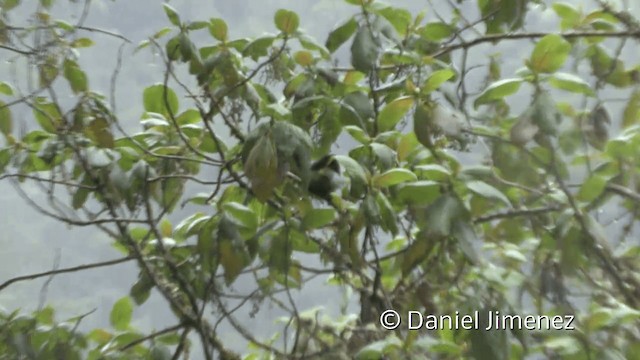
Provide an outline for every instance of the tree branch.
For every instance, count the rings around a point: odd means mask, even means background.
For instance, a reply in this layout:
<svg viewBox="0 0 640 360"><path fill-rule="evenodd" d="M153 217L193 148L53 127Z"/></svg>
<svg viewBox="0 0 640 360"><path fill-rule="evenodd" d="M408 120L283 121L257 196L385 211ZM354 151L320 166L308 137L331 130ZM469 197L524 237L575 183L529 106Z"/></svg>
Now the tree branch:
<svg viewBox="0 0 640 360"><path fill-rule="evenodd" d="M33 280L38 278L56 275L66 273L75 272L83 270L116 265L122 263L135 259L133 256L128 256L126 257L100 262L82 265L66 268L52 270L44 272L27 275L18 276L8 280L1 284L0 285L0 291L12 284L17 282L29 280Z"/></svg>

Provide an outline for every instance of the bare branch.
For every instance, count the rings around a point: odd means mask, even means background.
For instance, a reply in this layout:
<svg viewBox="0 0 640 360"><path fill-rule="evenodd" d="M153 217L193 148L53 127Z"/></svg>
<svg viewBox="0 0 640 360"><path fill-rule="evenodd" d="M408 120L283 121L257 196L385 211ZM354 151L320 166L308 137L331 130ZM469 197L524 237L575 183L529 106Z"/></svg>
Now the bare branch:
<svg viewBox="0 0 640 360"><path fill-rule="evenodd" d="M135 258L132 256L128 256L122 258L100 262L93 263L82 265L66 268L56 269L44 272L27 275L18 276L8 280L0 284L0 291L12 284L17 282L29 280L33 280L38 278L67 273L75 272L90 269L111 266L119 264L133 260Z"/></svg>

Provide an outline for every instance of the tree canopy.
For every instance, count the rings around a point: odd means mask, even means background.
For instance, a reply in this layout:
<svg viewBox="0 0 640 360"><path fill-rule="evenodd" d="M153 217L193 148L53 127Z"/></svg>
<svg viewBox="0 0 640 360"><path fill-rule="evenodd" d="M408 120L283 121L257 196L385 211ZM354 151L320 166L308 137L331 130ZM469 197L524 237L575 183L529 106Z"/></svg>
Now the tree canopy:
<svg viewBox="0 0 640 360"><path fill-rule="evenodd" d="M0 359L480 359L558 358L563 359L640 359L640 86L640 69L636 59L640 22L631 12L601 0L586 4L542 0L448 1L417 12L376 0L343 0L351 11L338 15L336 27L319 40L305 32L305 15L283 8L270 15L271 33L234 39L232 21L199 12L192 20L168 3L161 4L168 25L133 45L126 36L85 23L90 2L0 0L0 53L11 69L0 80L0 179L3 190L10 182L38 214L75 227L89 227L106 235L123 256L114 260L17 276L0 283L1 292L18 282L134 261L139 272L129 292L112 305L109 325L80 332L78 325L89 313L59 320L53 307L0 310ZM116 102L121 62L134 62L150 52L162 67L163 76L132 90L141 101L143 112L134 118ZM109 92L93 89L90 69L80 60L105 37L123 43L114 49ZM175 325L152 332L136 328L132 322L134 308L143 307L153 292L159 294L175 317ZM566 328L483 329L497 315L561 317ZM257 335L257 325L236 319L238 313L270 305L285 314L277 323L279 331L266 338ZM424 317L460 314L479 317L480 330L416 324L416 312ZM344 298L313 293L315 279L344 292ZM55 7L79 6L79 15L73 21L56 17ZM322 170L337 173L336 186L314 183ZM327 315L320 306L345 302L340 316ZM222 323L244 340L241 347L231 343ZM25 187L40 189L47 202L34 201ZM399 326L380 324L401 317ZM299 294L314 294L312 300L301 301Z"/></svg>

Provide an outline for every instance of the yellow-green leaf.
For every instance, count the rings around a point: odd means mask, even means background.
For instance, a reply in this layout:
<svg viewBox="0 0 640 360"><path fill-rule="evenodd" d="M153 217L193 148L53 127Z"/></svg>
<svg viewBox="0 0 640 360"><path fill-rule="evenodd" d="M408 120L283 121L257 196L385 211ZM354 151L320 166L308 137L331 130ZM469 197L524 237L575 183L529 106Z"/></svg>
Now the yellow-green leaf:
<svg viewBox="0 0 640 360"><path fill-rule="evenodd" d="M95 142L101 147L106 148L114 148L114 138L111 132L110 128L109 123L106 119L102 118L96 118L95 120L91 121L88 125L85 130L85 135Z"/></svg>
<svg viewBox="0 0 640 360"><path fill-rule="evenodd" d="M177 12L174 8L169 5L165 3L163 6L165 12L169 20L172 24L176 26L180 26L180 18Z"/></svg>
<svg viewBox="0 0 640 360"><path fill-rule="evenodd" d="M556 73L549 79L549 83L556 88L576 93L580 93L592 96L595 94L590 85L586 81L579 77L575 75L567 73L561 72Z"/></svg>
<svg viewBox="0 0 640 360"><path fill-rule="evenodd" d="M209 23L208 28L211 35L216 39L223 42L227 40L228 28L226 23L223 19L217 18L212 18Z"/></svg>
<svg viewBox="0 0 640 360"><path fill-rule="evenodd" d="M171 237L173 233L172 226L171 222L167 219L166 218L161 221L160 226L160 232L163 237Z"/></svg>
<svg viewBox="0 0 640 360"><path fill-rule="evenodd" d="M12 87L9 83L5 82L0 82L0 94L2 94L9 95L9 96L14 94L13 88Z"/></svg>
<svg viewBox="0 0 640 360"><path fill-rule="evenodd" d="M379 131L385 131L392 130L414 104L414 98L410 96L403 96L395 99L386 105L380 112L378 118L378 127Z"/></svg>
<svg viewBox="0 0 640 360"><path fill-rule="evenodd" d="M71 43L71 47L78 48L83 48L92 46L95 43L89 38L78 38Z"/></svg>
<svg viewBox="0 0 640 360"><path fill-rule="evenodd" d="M428 93L432 92L437 89L445 82L455 76L455 72L451 69L447 68L447 69L438 70L431 74L427 80L422 88L422 93Z"/></svg>
<svg viewBox="0 0 640 360"><path fill-rule="evenodd" d="M6 136L7 135L11 133L12 129L12 117L11 112L8 106L2 101L0 101L0 132Z"/></svg>
<svg viewBox="0 0 640 360"><path fill-rule="evenodd" d="M78 93L87 91L87 78L84 72L74 60L66 59L63 66L64 70L64 76L68 81L73 92L77 94Z"/></svg>
<svg viewBox="0 0 640 360"><path fill-rule="evenodd" d="M419 31L420 36L425 39L434 42L438 42L451 36L454 32L455 28L448 24L441 22L434 22L432 23L428 23L421 29Z"/></svg>
<svg viewBox="0 0 640 360"><path fill-rule="evenodd" d="M489 103L493 101L501 99L514 93L518 91L523 80L516 78L511 78L507 79L503 79L495 82L489 85L480 95L474 102L474 107L476 108L481 105Z"/></svg>
<svg viewBox="0 0 640 360"><path fill-rule="evenodd" d="M117 301L114 305L111 311L110 316L110 322L113 327L117 330L122 331L126 330L129 326L132 316L133 309L133 305L131 300L127 295Z"/></svg>
<svg viewBox="0 0 640 360"><path fill-rule="evenodd" d="M283 9L281 9L276 12L274 19L275 24L278 29L284 33L290 35L294 33L298 29L299 23L299 17L295 12Z"/></svg>
<svg viewBox="0 0 640 360"><path fill-rule="evenodd" d="M339 26L330 32L325 44L326 48L333 53L345 42L354 34L357 28L357 22L354 17L352 17L343 24Z"/></svg>
<svg viewBox="0 0 640 360"><path fill-rule="evenodd" d="M597 174L593 174L583 183L577 195L577 197L579 200L588 202L593 200L601 194L604 190L607 184L607 179L602 176Z"/></svg>
<svg viewBox="0 0 640 360"><path fill-rule="evenodd" d="M571 50L571 44L561 36L556 34L549 34L540 39L535 46L527 65L532 71L540 73L549 73L554 72L561 68L565 61Z"/></svg>
<svg viewBox="0 0 640 360"><path fill-rule="evenodd" d="M222 239L219 244L218 248L219 254L219 260L224 270L224 278L227 285L231 284L240 274L245 266L246 259L243 252L235 248L231 240L226 239Z"/></svg>
<svg viewBox="0 0 640 360"><path fill-rule="evenodd" d="M640 91L637 90L632 93L626 106L624 110L623 116L622 127L626 129L627 128L638 123L638 121L640 118Z"/></svg>
<svg viewBox="0 0 640 360"><path fill-rule="evenodd" d="M302 66L309 66L313 64L313 59L314 61L313 55L308 51L297 51L294 55L295 62Z"/></svg>

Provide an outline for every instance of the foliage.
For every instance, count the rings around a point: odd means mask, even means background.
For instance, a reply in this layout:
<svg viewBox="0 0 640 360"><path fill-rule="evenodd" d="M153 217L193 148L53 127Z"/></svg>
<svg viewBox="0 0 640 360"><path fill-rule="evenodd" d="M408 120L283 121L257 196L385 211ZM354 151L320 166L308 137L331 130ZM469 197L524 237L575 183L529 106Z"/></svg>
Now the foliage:
<svg viewBox="0 0 640 360"><path fill-rule="evenodd" d="M288 8L273 15L273 32L253 39L230 37L232 26L220 18L187 22L173 6L163 4L169 26L138 45L136 51L148 48L162 56L166 76L140 90L144 111L133 135L114 106L115 99L98 93L78 60L97 41L80 35L89 28L54 19L48 10L57 2L42 0L28 26L16 26L9 15L26 4L7 0L0 2L0 51L13 61L28 61L35 70L28 94L17 84L0 81L0 129L7 145L0 150L0 174L6 181L43 183L53 198L49 206L34 204L41 213L72 225L95 227L111 237L116 247L139 265L139 275L129 293L112 306L110 329L75 331L83 316L59 322L49 306L28 314L0 312L0 358L176 359L182 354L201 353L205 358L240 359L217 330L217 320L229 321L250 345L244 359L394 359L433 358L518 359L534 355L566 359L639 358L640 282L637 223L640 198L640 129L638 64L622 61L622 48L635 45L640 33L639 20L604 3L590 10L562 2L479 0L451 9L451 17L429 17L374 0L345 0L354 9L320 42L304 33L305 20ZM435 314L499 311L508 314L575 315L575 331L494 331L381 329L378 316L387 309ZM299 307L290 293L308 291L308 280L318 276L357 295L361 312L332 319ZM267 340L253 337L253 326L234 321L232 302L238 298L274 303L288 314L279 334ZM135 307L144 305L152 290L158 290L177 318L176 326L145 335L131 324ZM339 165L342 184L329 198L314 198L308 191L313 161L333 152ZM535 46L512 56L521 56L525 67L503 76L500 55L476 56L507 42L525 45L531 40ZM525 14L545 8L557 15L559 29L549 32L525 32ZM37 127L19 133L20 105L31 110ZM341 50L349 52L350 67L334 65ZM29 37L46 40L33 49L20 40ZM255 285L248 294L233 287L241 281ZM471 85L472 71L484 71L484 81ZM178 208L190 213L173 224L170 218ZM601 95L616 93L625 101L610 103ZM205 185L208 193L192 195L193 184ZM59 93L73 95L73 104L60 100ZM197 334L201 348L194 347L190 333ZM479 12L480 20L466 17Z"/></svg>

